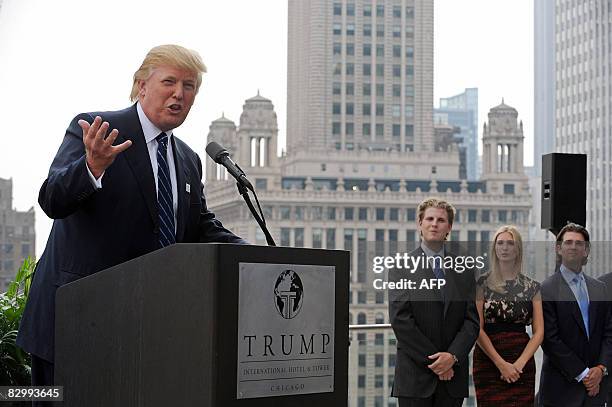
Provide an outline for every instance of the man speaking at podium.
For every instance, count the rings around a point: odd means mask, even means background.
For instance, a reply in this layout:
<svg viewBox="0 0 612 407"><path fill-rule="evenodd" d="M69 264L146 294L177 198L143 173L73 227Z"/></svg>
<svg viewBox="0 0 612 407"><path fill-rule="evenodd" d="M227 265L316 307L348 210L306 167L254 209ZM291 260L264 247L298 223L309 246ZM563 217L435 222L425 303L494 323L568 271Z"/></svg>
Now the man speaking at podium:
<svg viewBox="0 0 612 407"><path fill-rule="evenodd" d="M206 67L197 53L177 45L162 45L151 49L135 74L130 98L135 104L125 110L79 114L72 120L39 193L39 202L43 210L54 222L45 250L38 263L17 339L18 345L32 354L32 385L53 385L55 298L57 287L177 242L221 242L247 244L244 240L225 229L207 208L202 185L202 164L197 154L172 133L184 122L199 90Z"/></svg>

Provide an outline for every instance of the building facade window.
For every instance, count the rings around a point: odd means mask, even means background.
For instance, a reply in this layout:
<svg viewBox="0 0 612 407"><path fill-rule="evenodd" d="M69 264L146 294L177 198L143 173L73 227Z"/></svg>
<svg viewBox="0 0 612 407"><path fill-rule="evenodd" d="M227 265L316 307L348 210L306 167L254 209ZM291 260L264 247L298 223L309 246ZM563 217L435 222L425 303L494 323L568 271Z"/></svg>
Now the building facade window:
<svg viewBox="0 0 612 407"><path fill-rule="evenodd" d="M384 136L384 124L382 123L377 123L376 126L376 138L378 139L382 139Z"/></svg>
<svg viewBox="0 0 612 407"><path fill-rule="evenodd" d="M370 116L371 114L371 104L369 103L366 103L362 104L362 115L365 116Z"/></svg>
<svg viewBox="0 0 612 407"><path fill-rule="evenodd" d="M333 82L332 87L332 93L335 95L340 95L341 93L341 83L339 82Z"/></svg>
<svg viewBox="0 0 612 407"><path fill-rule="evenodd" d="M409 221L415 221L416 219L416 209L414 208L407 208L406 213L406 220Z"/></svg>
<svg viewBox="0 0 612 407"><path fill-rule="evenodd" d="M323 232L321 228L313 228L312 231L312 247L315 248L322 248L323 246Z"/></svg>
<svg viewBox="0 0 612 407"><path fill-rule="evenodd" d="M383 77L384 75L384 64L376 64L376 76L379 77Z"/></svg>
<svg viewBox="0 0 612 407"><path fill-rule="evenodd" d="M468 212L468 222L473 222L471 223L477 222L477 210L473 209L469 209Z"/></svg>
<svg viewBox="0 0 612 407"><path fill-rule="evenodd" d="M371 74L371 64L369 63L364 63L362 67L362 71L364 76L370 76Z"/></svg>
<svg viewBox="0 0 612 407"><path fill-rule="evenodd" d="M389 215L389 220L392 221L398 221L399 219L399 208L390 208Z"/></svg>
<svg viewBox="0 0 612 407"><path fill-rule="evenodd" d="M346 10L347 16L354 16L355 14L355 4L353 3L348 3L346 6Z"/></svg>
<svg viewBox="0 0 612 407"><path fill-rule="evenodd" d="M369 83L364 83L363 86L363 95L366 96L370 96L371 94L371 84Z"/></svg>
<svg viewBox="0 0 612 407"><path fill-rule="evenodd" d="M333 46L333 55L341 55L341 51L342 47L341 43L334 43Z"/></svg>
<svg viewBox="0 0 612 407"><path fill-rule="evenodd" d="M346 74L349 75L354 75L354 63L346 63Z"/></svg>
<svg viewBox="0 0 612 407"><path fill-rule="evenodd" d="M371 56L371 44L363 44L363 56Z"/></svg>
<svg viewBox="0 0 612 407"><path fill-rule="evenodd" d="M344 219L347 220L353 220L354 218L354 208L352 207L348 207L344 208Z"/></svg>
<svg viewBox="0 0 612 407"><path fill-rule="evenodd" d="M279 207L280 217L281 220L289 220L290 218L291 208L292 207L283 205Z"/></svg>
<svg viewBox="0 0 612 407"><path fill-rule="evenodd" d="M336 244L335 242L336 238L335 229L333 228L330 228L326 229L326 248L332 250L336 248Z"/></svg>
<svg viewBox="0 0 612 407"><path fill-rule="evenodd" d="M393 124L392 127L392 136L395 138L399 138L401 134L400 135L401 127L399 124Z"/></svg>
<svg viewBox="0 0 612 407"><path fill-rule="evenodd" d="M280 231L280 245L283 246L290 246L290 232L291 232L290 228L281 228Z"/></svg>
<svg viewBox="0 0 612 407"><path fill-rule="evenodd" d="M482 210L481 215L481 221L484 223L489 223L490 221L490 210Z"/></svg>
<svg viewBox="0 0 612 407"><path fill-rule="evenodd" d="M401 46L399 45L393 45L393 57L396 58L400 58L401 56Z"/></svg>
<svg viewBox="0 0 612 407"><path fill-rule="evenodd" d="M348 123L346 123L346 135L349 136L353 136L354 134L354 123L350 122Z"/></svg>
<svg viewBox="0 0 612 407"><path fill-rule="evenodd" d="M346 46L346 54L349 56L354 56L355 52L355 48L354 43L347 43Z"/></svg>
<svg viewBox="0 0 612 407"><path fill-rule="evenodd" d="M332 134L335 135L340 135L341 123L339 122L333 122L332 125Z"/></svg>
<svg viewBox="0 0 612 407"><path fill-rule="evenodd" d="M377 84L376 85L376 96L379 97L384 97L384 84L379 84L381 83Z"/></svg>
<svg viewBox="0 0 612 407"><path fill-rule="evenodd" d="M397 25L393 25L393 29L392 34L393 38L400 38L401 36L401 26L396 24Z"/></svg>
<svg viewBox="0 0 612 407"><path fill-rule="evenodd" d="M295 243L294 247L304 247L304 228L295 228L294 231Z"/></svg>

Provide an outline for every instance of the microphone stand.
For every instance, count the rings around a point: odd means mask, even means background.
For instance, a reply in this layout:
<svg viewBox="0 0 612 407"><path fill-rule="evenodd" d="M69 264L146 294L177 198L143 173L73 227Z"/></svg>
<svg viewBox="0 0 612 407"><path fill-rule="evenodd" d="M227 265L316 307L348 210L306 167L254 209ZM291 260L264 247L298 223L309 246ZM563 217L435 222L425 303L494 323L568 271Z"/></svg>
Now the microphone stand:
<svg viewBox="0 0 612 407"><path fill-rule="evenodd" d="M244 186L241 182L237 182L236 185L239 192L242 196L255 219L261 228L266 238L267 244L270 246L277 246L266 225L264 214L254 190L252 191L254 195L259 211L259 214L252 203L248 193L248 188ZM242 169L236 164L236 165L242 172Z"/></svg>

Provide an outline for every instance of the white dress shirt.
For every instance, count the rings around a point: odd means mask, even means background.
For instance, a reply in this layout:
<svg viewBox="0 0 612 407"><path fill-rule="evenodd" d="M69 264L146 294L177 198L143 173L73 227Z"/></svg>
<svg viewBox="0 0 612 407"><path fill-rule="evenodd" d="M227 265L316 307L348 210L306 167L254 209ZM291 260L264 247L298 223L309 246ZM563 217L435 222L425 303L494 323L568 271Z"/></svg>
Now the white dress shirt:
<svg viewBox="0 0 612 407"><path fill-rule="evenodd" d="M153 172L156 189L158 192L158 176L157 149L158 143L155 138L162 132L146 116L139 103L137 103L137 111L139 119L143 132ZM164 132L168 135L167 158L167 162L169 167L171 187L172 186L175 233L176 233L178 201L176 169L174 158L172 140L172 130ZM96 180L87 165L88 175L93 185L98 189L102 189L102 178L104 173Z"/></svg>

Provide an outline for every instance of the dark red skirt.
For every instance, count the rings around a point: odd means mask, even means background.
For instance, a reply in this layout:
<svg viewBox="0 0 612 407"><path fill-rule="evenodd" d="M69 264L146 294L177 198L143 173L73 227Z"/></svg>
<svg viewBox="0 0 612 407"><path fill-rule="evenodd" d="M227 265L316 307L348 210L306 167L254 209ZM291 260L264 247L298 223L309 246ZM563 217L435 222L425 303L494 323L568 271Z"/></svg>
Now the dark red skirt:
<svg viewBox="0 0 612 407"><path fill-rule="evenodd" d="M500 379L500 372L486 354L476 344L473 355L473 377L478 407L530 407L534 406L535 382L535 361L533 357L526 364L518 381L510 384ZM490 334L489 336L495 348L502 358L510 363L516 361L523 351L530 338L525 332L501 332Z"/></svg>

